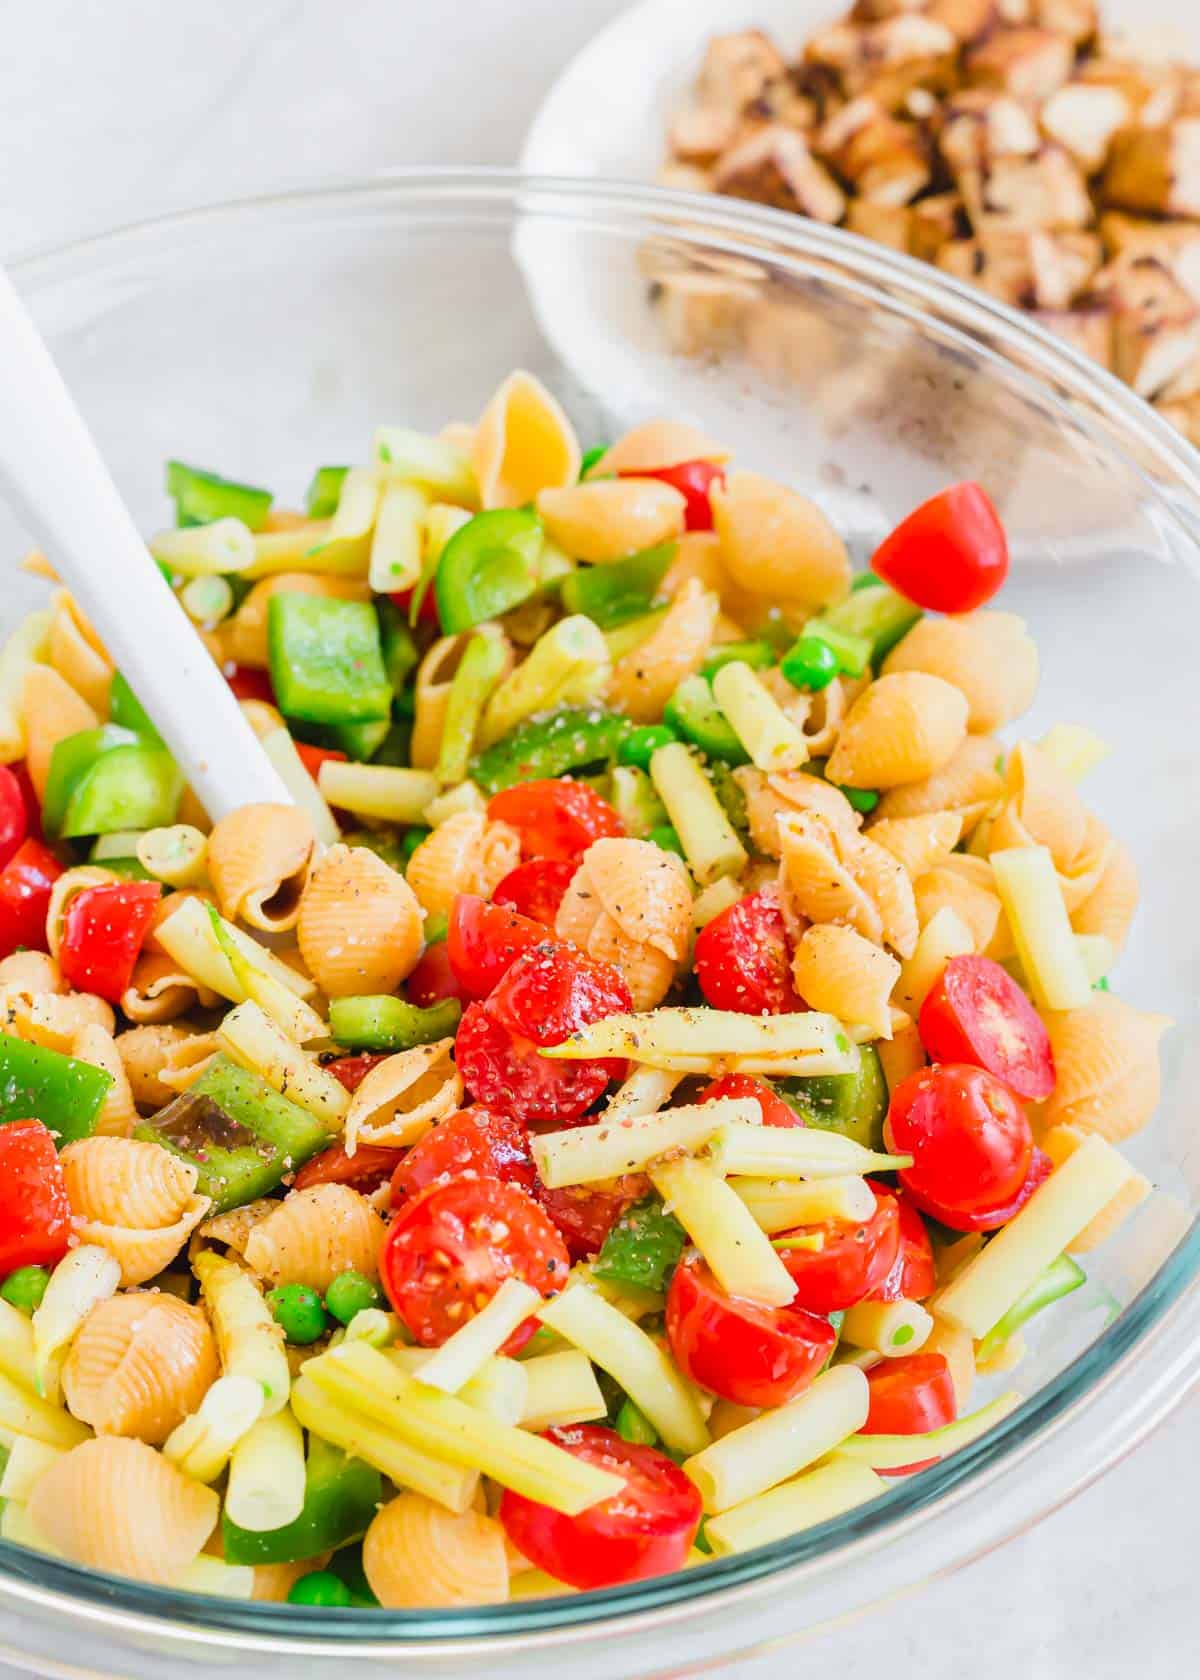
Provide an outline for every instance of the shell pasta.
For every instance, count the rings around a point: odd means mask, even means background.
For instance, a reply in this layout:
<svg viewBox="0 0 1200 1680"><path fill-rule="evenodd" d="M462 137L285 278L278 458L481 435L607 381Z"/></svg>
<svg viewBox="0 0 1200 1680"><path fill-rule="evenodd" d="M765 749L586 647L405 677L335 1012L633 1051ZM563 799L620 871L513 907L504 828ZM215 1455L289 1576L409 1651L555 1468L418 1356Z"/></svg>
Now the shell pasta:
<svg viewBox="0 0 1200 1680"><path fill-rule="evenodd" d="M1090 1255L1158 1195L1120 1148L1155 1117L1166 1018L1109 989L1109 972L1135 929L1139 877L1114 811L1092 809L1086 776L1105 744L1078 724L1021 734L1040 676L1034 626L992 602L1008 566L1000 519L979 487L955 486L920 512L950 522L965 493L973 516L937 579L899 526L862 574L824 508L682 420L650 419L586 452L556 394L520 370L438 435L384 424L357 466L319 469L304 512L275 508L267 491L173 461L168 474L181 522L150 545L295 798L207 819L133 692L66 591L24 622L0 656L0 810L21 832L21 922L0 920L0 1213L16 1231L0 1271L0 1490L5 1538L142 1582L299 1604L447 1610L616 1585L766 1545L857 1507L983 1434L1017 1403L1013 1391L975 1388L1019 1368L1032 1317L1082 1282Z"/></svg>

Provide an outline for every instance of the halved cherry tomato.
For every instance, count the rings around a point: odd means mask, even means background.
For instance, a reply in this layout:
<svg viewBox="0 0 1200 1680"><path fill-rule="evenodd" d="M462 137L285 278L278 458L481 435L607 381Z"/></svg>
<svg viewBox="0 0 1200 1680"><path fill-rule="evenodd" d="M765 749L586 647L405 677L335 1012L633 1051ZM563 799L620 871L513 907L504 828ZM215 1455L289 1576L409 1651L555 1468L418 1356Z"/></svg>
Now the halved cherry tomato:
<svg viewBox="0 0 1200 1680"><path fill-rule="evenodd" d="M53 1137L41 1120L17 1119L0 1126L0 1278L25 1265L53 1266L65 1255L72 1232L72 1211Z"/></svg>
<svg viewBox="0 0 1200 1680"><path fill-rule="evenodd" d="M880 1186L872 1183L876 1204L874 1216L864 1224L832 1220L783 1235L819 1234L824 1241L820 1250L782 1249L779 1256L798 1287L792 1305L820 1315L846 1309L871 1296L887 1278L897 1258L900 1245L899 1211L895 1196Z"/></svg>
<svg viewBox="0 0 1200 1680"><path fill-rule="evenodd" d="M905 1300L922 1301L932 1294L936 1285L936 1275L932 1245L924 1220L907 1192L901 1191L895 1196L899 1207L899 1249L891 1270L880 1286L872 1292L871 1299L883 1301Z"/></svg>
<svg viewBox="0 0 1200 1680"><path fill-rule="evenodd" d="M611 964L588 957L566 944L543 941L521 954L509 967L489 998L488 1008L493 1017L511 1030L543 1046L555 1046L590 1023L633 1009L630 994L622 975Z"/></svg>
<svg viewBox="0 0 1200 1680"><path fill-rule="evenodd" d="M749 1098L758 1102L763 1125L778 1127L795 1127L804 1125L803 1119L785 1102L779 1097L766 1080L752 1075L734 1073L722 1076L705 1087L694 1100L700 1103L727 1098L738 1099Z"/></svg>
<svg viewBox="0 0 1200 1680"><path fill-rule="evenodd" d="M451 968L445 939L439 940L427 946L405 983L405 990L409 1001L423 1009L450 998L466 1001L467 995Z"/></svg>
<svg viewBox="0 0 1200 1680"><path fill-rule="evenodd" d="M923 609L953 614L967 613L984 605L1003 585L1009 568L1008 540L996 509L983 489L977 483L963 482L950 487L919 506L894 529L872 556L871 568L886 583Z"/></svg>
<svg viewBox="0 0 1200 1680"><path fill-rule="evenodd" d="M417 622L436 628L440 628L435 589L429 586L424 592L418 614ZM415 587L408 590L390 593L390 599L408 621Z"/></svg>
<svg viewBox="0 0 1200 1680"><path fill-rule="evenodd" d="M405 1153L393 1173L391 1188L393 1205L416 1195L433 1182L488 1177L516 1183L526 1190L533 1191L537 1178L524 1128L512 1116L476 1105L455 1112L439 1123Z"/></svg>
<svg viewBox="0 0 1200 1680"><path fill-rule="evenodd" d="M78 990L91 992L117 1005L130 985L138 956L154 922L163 890L158 882L122 881L90 887L76 894L68 904L58 958L63 977Z"/></svg>
<svg viewBox="0 0 1200 1680"><path fill-rule="evenodd" d="M1033 1101L1045 1100L1053 1091L1056 1077L1053 1053L1046 1026L1024 991L1000 964L984 956L970 954L952 957L925 998L917 1022L922 1043L932 1061L977 1064L1003 1080L1019 1097Z"/></svg>
<svg viewBox="0 0 1200 1680"><path fill-rule="evenodd" d="M21 784L10 765L0 765L0 870L5 868L27 836L28 829L28 813Z"/></svg>
<svg viewBox="0 0 1200 1680"><path fill-rule="evenodd" d="M481 999L489 995L520 954L548 941L547 927L541 922L500 904L490 905L477 895L459 894L452 903L445 942L446 959L463 996ZM408 991L412 994L411 976Z"/></svg>
<svg viewBox="0 0 1200 1680"><path fill-rule="evenodd" d="M793 986L788 943L776 888L766 887L739 900L708 922L696 940L693 967L706 1001L714 1008L750 1014L794 1012L804 1007Z"/></svg>
<svg viewBox="0 0 1200 1680"><path fill-rule="evenodd" d="M226 673L226 679L231 690L239 701L260 701L273 705L277 703L270 677L268 671L242 666L235 666L232 671Z"/></svg>
<svg viewBox="0 0 1200 1680"><path fill-rule="evenodd" d="M502 1496L497 1514L512 1544L537 1567L569 1585L585 1591L672 1572L683 1565L699 1527L702 1507L699 1490L673 1461L657 1449L624 1441L616 1432L598 1425L578 1425L547 1430L545 1437L574 1456L624 1479L624 1491L571 1517L508 1489Z"/></svg>
<svg viewBox="0 0 1200 1680"><path fill-rule="evenodd" d="M328 749L295 740L296 751L313 781L318 781L321 765L327 761L347 762L347 754L337 749Z"/></svg>
<svg viewBox="0 0 1200 1680"><path fill-rule="evenodd" d="M567 1251L552 1223L533 1198L515 1184L486 1176L468 1180L434 1183L400 1206L391 1223L380 1259L381 1281L391 1304L420 1346L438 1346L485 1307L506 1279L516 1275L547 1298L564 1287L570 1262ZM509 1355L517 1353L538 1327L531 1318L514 1330L501 1351Z"/></svg>
<svg viewBox="0 0 1200 1680"><path fill-rule="evenodd" d="M21 947L44 951L48 949L46 922L53 884L64 871L58 860L40 841L30 838L23 842L0 873L0 957L6 956Z"/></svg>
<svg viewBox="0 0 1200 1680"><path fill-rule="evenodd" d="M956 1214L989 1215L1010 1202L1023 1186L1031 1164L1033 1141L1029 1121L1019 1100L1004 1082L984 1069L959 1063L942 1063L910 1073L893 1091L884 1130L890 1148L913 1157L913 1166L900 1171L900 1181L922 1208L932 1204Z"/></svg>
<svg viewBox="0 0 1200 1680"><path fill-rule="evenodd" d="M576 870L576 865L572 860L535 858L521 864L504 878L494 890L491 901L497 906L504 906L553 930L559 906Z"/></svg>
<svg viewBox="0 0 1200 1680"><path fill-rule="evenodd" d="M918 1353L882 1361L868 1370L869 1408L867 1420L861 1427L861 1434L923 1434L953 1422L957 1415L957 1401L948 1361L942 1353ZM902 1476L922 1470L937 1462L935 1457L919 1462L882 1471L885 1476Z"/></svg>
<svg viewBox="0 0 1200 1680"><path fill-rule="evenodd" d="M605 836L624 837L626 830L616 810L587 784L563 777L535 780L512 785L493 796L486 809L489 818L506 822L519 832L523 857L576 861L594 841Z"/></svg>
<svg viewBox="0 0 1200 1680"><path fill-rule="evenodd" d="M649 1179L643 1174L624 1175L605 1187L577 1185L551 1189L539 1184L534 1193L562 1236L573 1260L584 1260L598 1252L616 1221L627 1208L644 1197L650 1189Z"/></svg>
<svg viewBox="0 0 1200 1680"><path fill-rule="evenodd" d="M28 836L40 840L44 838L41 817L41 808L39 800L24 760L15 762L8 767L18 783L24 802Z"/></svg>
<svg viewBox="0 0 1200 1680"><path fill-rule="evenodd" d="M622 473L617 476L653 478L671 485L685 497L685 528L689 531L707 531L714 528L710 497L713 481L724 481L724 468L708 460L695 460L653 470L641 469Z"/></svg>
<svg viewBox="0 0 1200 1680"><path fill-rule="evenodd" d="M688 1255L675 1268L667 1298L666 1331L675 1362L692 1381L737 1404L762 1408L780 1406L807 1388L837 1346L837 1334L828 1320L796 1306L767 1307L727 1295L699 1255Z"/></svg>
<svg viewBox="0 0 1200 1680"><path fill-rule="evenodd" d="M343 1145L337 1143L309 1160L297 1173L292 1188L298 1190L325 1183L348 1184L365 1193L377 1188L388 1179L403 1157L403 1150L360 1144L353 1155L348 1155Z"/></svg>
<svg viewBox="0 0 1200 1680"><path fill-rule="evenodd" d="M932 1200L909 1189L905 1192L915 1205L930 1217L952 1229L965 1232L995 1230L1008 1223L1049 1176L1054 1164L1043 1151L1034 1146L1028 1173L1017 1191L1006 1203L987 1209L968 1212L944 1207Z"/></svg>
<svg viewBox="0 0 1200 1680"><path fill-rule="evenodd" d="M348 1091L353 1093L375 1066L387 1059L387 1053L373 1053L365 1052L355 1055L339 1057L325 1064L326 1070L339 1080Z"/></svg>

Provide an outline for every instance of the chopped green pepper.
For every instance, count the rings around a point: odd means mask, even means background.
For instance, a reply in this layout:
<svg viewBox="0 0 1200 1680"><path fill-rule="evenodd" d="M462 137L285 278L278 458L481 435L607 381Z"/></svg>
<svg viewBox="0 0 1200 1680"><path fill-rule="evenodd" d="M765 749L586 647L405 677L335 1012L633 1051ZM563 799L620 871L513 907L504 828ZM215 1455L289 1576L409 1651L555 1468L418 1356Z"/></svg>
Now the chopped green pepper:
<svg viewBox="0 0 1200 1680"><path fill-rule="evenodd" d="M679 736L701 749L708 756L736 766L750 761L740 740L713 697L709 684L698 674L682 680L664 706L664 720Z"/></svg>
<svg viewBox="0 0 1200 1680"><path fill-rule="evenodd" d="M133 731L114 722L64 737L53 747L42 805L42 820L45 833L53 837L60 833L71 794L84 775L101 756L121 746L137 745L140 737ZM131 822L120 824L122 831L141 826Z"/></svg>
<svg viewBox="0 0 1200 1680"><path fill-rule="evenodd" d="M840 1133L872 1150L884 1151L883 1124L887 1109L887 1089L878 1055L872 1045L860 1045L858 1049L858 1067L854 1073L789 1079L779 1082L779 1093L785 1102L811 1126Z"/></svg>
<svg viewBox="0 0 1200 1680"><path fill-rule="evenodd" d="M392 868L402 873L411 851L406 851L404 841L396 839L394 835L382 831L378 832L363 829L350 831L342 835L342 843L352 847L361 847L373 852Z"/></svg>
<svg viewBox="0 0 1200 1680"><path fill-rule="evenodd" d="M610 1230L594 1264L595 1275L614 1283L633 1285L653 1292L664 1293L670 1276L687 1243L687 1235L681 1223L665 1209L661 1199L652 1194L624 1210Z"/></svg>
<svg viewBox="0 0 1200 1680"><path fill-rule="evenodd" d="M591 470L608 452L611 446L605 442L593 446L583 453L578 476L581 483Z"/></svg>
<svg viewBox="0 0 1200 1680"><path fill-rule="evenodd" d="M273 499L271 492L228 479L209 471L189 466L177 460L169 460L166 469L166 488L176 505L177 523L181 526L205 524L227 517L237 518L253 532L265 527Z"/></svg>
<svg viewBox="0 0 1200 1680"><path fill-rule="evenodd" d="M400 867L402 872L415 852L432 831L428 826L415 825L406 830L400 841L401 863Z"/></svg>
<svg viewBox="0 0 1200 1680"><path fill-rule="evenodd" d="M27 1042L7 1034L0 1034L0 1124L31 1117L41 1120L60 1145L91 1136L113 1079L110 1074L91 1064Z"/></svg>
<svg viewBox="0 0 1200 1680"><path fill-rule="evenodd" d="M612 760L633 725L628 718L596 708L569 708L526 720L475 759L471 776L485 793L491 794L518 781L556 777Z"/></svg>
<svg viewBox="0 0 1200 1680"><path fill-rule="evenodd" d="M680 837L673 825L667 823L654 826L648 834L647 839L661 849L672 852L683 858L687 857Z"/></svg>
<svg viewBox="0 0 1200 1680"><path fill-rule="evenodd" d="M615 1429L622 1439L633 1444L652 1446L656 1444L659 1438L654 1427L632 1400L626 1397L619 1409L615 1421Z"/></svg>
<svg viewBox="0 0 1200 1680"><path fill-rule="evenodd" d="M395 695L399 696L418 662L419 656L413 633L404 615L391 599L385 596L377 599L376 606L379 618L382 651L385 670Z"/></svg>
<svg viewBox="0 0 1200 1680"><path fill-rule="evenodd" d="M154 725L122 673L117 670L113 677L110 689L109 711L111 723L122 727L148 740L157 741L161 739Z"/></svg>
<svg viewBox="0 0 1200 1680"><path fill-rule="evenodd" d="M271 1089L262 1079L219 1054L191 1088L134 1131L137 1138L156 1142L198 1168L197 1192L213 1199L213 1213L225 1212L268 1194L330 1141L330 1133L309 1113Z"/></svg>
<svg viewBox="0 0 1200 1680"><path fill-rule="evenodd" d="M582 567L563 579L561 590L562 603L569 613L583 613L605 631L646 614L652 606L660 585L677 553L677 543L668 542L610 563Z"/></svg>
<svg viewBox="0 0 1200 1680"><path fill-rule="evenodd" d="M232 1564L253 1565L298 1561L332 1550L364 1534L382 1497L382 1483L379 1471L310 1433L305 1471L305 1493L302 1511L294 1521L274 1530L252 1531L240 1527L223 1514L222 1533L226 1561Z"/></svg>
<svg viewBox="0 0 1200 1680"><path fill-rule="evenodd" d="M823 614L820 622L831 630L862 638L870 643L869 663L877 667L891 650L922 616L922 610L869 573L857 581L849 597Z"/></svg>
<svg viewBox="0 0 1200 1680"><path fill-rule="evenodd" d="M710 680L724 665L736 661L747 664L753 669L768 669L776 663L775 651L770 642L762 639L753 639L724 643L714 647L705 660L701 668L701 675Z"/></svg>
<svg viewBox="0 0 1200 1680"><path fill-rule="evenodd" d="M363 1566L361 1542L354 1542L335 1552L328 1565L328 1571L343 1581L350 1591L352 1607L377 1608L379 1603L367 1580Z"/></svg>
<svg viewBox="0 0 1200 1680"><path fill-rule="evenodd" d="M330 1000L329 1011L330 1036L340 1045L351 1050L378 1051L399 1051L453 1035L461 1013L461 1005L457 999L449 998L428 1008L420 1008L399 998L385 995L337 997Z"/></svg>
<svg viewBox="0 0 1200 1680"><path fill-rule="evenodd" d="M1086 1280L1086 1273L1068 1254L1063 1253L1043 1271L981 1340L976 1348L976 1361L981 1364L993 1357L1024 1324L1047 1307L1082 1285Z"/></svg>
<svg viewBox="0 0 1200 1680"><path fill-rule="evenodd" d="M78 838L118 830L167 826L174 822L183 788L183 777L171 755L162 746L138 739L131 743L108 748L86 768L72 783L58 833L65 838Z"/></svg>
<svg viewBox="0 0 1200 1680"><path fill-rule="evenodd" d="M329 518L335 513L340 499L344 480L350 468L335 466L325 466L317 469L306 493L306 512L309 519L318 520Z"/></svg>
<svg viewBox="0 0 1200 1680"><path fill-rule="evenodd" d="M457 784L465 778L476 730L488 700L501 678L506 664L505 642L494 633L480 631L470 637L452 679L445 709L440 747L435 771L442 784Z"/></svg>
<svg viewBox="0 0 1200 1680"><path fill-rule="evenodd" d="M743 836L749 833L748 814L745 794L728 765L718 760L710 761L706 768L709 781L727 819L737 832Z"/></svg>
<svg viewBox="0 0 1200 1680"><path fill-rule="evenodd" d="M670 744L678 738L672 728L665 724L639 726L632 729L624 738L618 747L617 756L620 764L648 771L650 760L659 747Z"/></svg>
<svg viewBox="0 0 1200 1680"><path fill-rule="evenodd" d="M453 634L498 617L531 596L538 588L538 564L544 540L541 524L532 509L491 509L476 515L452 535L441 552L434 581L439 618L445 634Z"/></svg>
<svg viewBox="0 0 1200 1680"><path fill-rule="evenodd" d="M613 769L610 780L610 802L617 811L629 835L635 838L645 837L652 830L666 826L669 821L668 813L646 771L626 764Z"/></svg>
<svg viewBox="0 0 1200 1680"><path fill-rule="evenodd" d="M355 762L366 762L376 758L388 736L392 726L388 717L355 723L315 724L295 720L292 731L297 740L342 753Z"/></svg>
<svg viewBox="0 0 1200 1680"><path fill-rule="evenodd" d="M345 724L390 718L393 691L383 663L378 616L369 603L280 591L271 598L268 609L268 649L272 684L283 715L321 724Z"/></svg>

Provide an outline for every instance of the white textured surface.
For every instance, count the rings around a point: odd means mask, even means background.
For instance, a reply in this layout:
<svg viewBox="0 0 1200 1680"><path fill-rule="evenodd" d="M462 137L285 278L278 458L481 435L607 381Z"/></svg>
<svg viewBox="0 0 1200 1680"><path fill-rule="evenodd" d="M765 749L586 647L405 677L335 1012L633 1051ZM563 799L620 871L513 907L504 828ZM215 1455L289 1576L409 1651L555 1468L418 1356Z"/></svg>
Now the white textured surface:
<svg viewBox="0 0 1200 1680"><path fill-rule="evenodd" d="M162 208L302 181L412 163L512 163L544 90L586 38L621 9L616 0L8 0L0 68L0 155L6 160L0 203L0 254L7 255ZM1193 1397L1152 1441L1092 1490L1002 1551L855 1625L721 1671L726 1680L780 1680L798 1673L831 1674L842 1680L1123 1680L1184 1680L1200 1671L1200 1621L1195 1608L1195 1559L1200 1553L1200 1478L1194 1446L1200 1427L1200 1403ZM87 1651L63 1644L64 1674L87 1662ZM19 1631L0 1624L0 1651L19 1644Z"/></svg>

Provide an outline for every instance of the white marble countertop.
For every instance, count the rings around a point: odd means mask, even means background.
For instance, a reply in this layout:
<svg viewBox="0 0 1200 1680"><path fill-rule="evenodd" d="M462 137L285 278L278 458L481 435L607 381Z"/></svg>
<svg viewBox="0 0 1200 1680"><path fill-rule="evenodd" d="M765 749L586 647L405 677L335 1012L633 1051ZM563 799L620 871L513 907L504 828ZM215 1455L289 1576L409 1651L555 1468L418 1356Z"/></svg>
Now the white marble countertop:
<svg viewBox="0 0 1200 1680"><path fill-rule="evenodd" d="M317 178L343 176L403 163L512 163L542 91L580 45L621 7L618 0L245 0L7 0L0 70L0 154L5 161L0 207L0 253L7 255L159 209ZM1195 1609L1195 1559L1200 1553L1200 1474L1193 1446L1200 1428L1200 1401L1192 1396L1153 1439L1098 1485L1002 1551L860 1622L775 1653L758 1654L722 1672L742 1680L778 1680L799 1670L835 1672L839 1680L875 1680L882 1674L937 1680L1129 1680L1181 1680L1200 1672L1200 1622ZM0 1656L19 1645L19 1633L0 1624ZM63 1675L78 1653L63 1650Z"/></svg>

